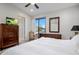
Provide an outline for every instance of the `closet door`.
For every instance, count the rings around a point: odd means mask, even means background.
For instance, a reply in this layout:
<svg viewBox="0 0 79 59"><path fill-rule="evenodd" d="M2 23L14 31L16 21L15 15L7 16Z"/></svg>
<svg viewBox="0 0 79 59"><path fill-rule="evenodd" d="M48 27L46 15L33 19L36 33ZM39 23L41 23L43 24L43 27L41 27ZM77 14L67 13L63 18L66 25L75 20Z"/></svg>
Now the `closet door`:
<svg viewBox="0 0 79 59"><path fill-rule="evenodd" d="M19 43L21 43L25 41L25 18L20 16L19 16L18 20L19 30Z"/></svg>

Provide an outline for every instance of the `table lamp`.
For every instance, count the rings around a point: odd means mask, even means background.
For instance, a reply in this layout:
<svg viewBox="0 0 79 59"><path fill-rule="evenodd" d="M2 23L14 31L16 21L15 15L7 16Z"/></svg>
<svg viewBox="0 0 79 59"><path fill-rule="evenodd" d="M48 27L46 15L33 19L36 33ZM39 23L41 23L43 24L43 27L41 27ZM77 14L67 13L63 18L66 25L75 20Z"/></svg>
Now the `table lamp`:
<svg viewBox="0 0 79 59"><path fill-rule="evenodd" d="M74 25L71 30L72 31L76 32L75 33L75 35L77 35L79 30L79 25Z"/></svg>

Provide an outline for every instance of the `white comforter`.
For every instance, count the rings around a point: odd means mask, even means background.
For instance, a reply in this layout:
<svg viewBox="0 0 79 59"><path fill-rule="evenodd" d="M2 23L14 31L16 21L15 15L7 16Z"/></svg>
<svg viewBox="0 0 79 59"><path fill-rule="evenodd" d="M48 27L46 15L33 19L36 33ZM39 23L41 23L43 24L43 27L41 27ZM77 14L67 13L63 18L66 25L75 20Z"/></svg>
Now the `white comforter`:
<svg viewBox="0 0 79 59"><path fill-rule="evenodd" d="M64 54L66 55L69 54L67 55L71 54L69 55L74 54L78 54L77 49L71 45L75 45L70 41L72 40L58 40L51 38L53 39L46 38L48 39L41 38L33 41L31 41L27 43L22 44L18 46L13 47L6 50L1 54L6 55L63 55Z"/></svg>

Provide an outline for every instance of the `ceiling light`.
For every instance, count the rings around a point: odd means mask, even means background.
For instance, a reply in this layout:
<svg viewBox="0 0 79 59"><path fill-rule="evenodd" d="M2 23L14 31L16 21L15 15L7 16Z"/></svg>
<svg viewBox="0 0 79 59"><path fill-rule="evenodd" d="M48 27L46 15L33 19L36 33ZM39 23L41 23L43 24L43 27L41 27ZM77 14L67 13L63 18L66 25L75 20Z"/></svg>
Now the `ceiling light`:
<svg viewBox="0 0 79 59"><path fill-rule="evenodd" d="M30 9L31 12L35 11L33 10L35 9Z"/></svg>
<svg viewBox="0 0 79 59"><path fill-rule="evenodd" d="M33 5L36 3L31 3Z"/></svg>

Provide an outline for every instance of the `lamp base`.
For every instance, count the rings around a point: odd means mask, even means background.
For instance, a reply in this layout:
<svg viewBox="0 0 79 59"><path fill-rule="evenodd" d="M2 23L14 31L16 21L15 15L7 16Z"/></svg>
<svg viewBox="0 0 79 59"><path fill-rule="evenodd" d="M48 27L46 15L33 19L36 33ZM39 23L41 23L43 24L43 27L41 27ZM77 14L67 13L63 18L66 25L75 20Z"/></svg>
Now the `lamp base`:
<svg viewBox="0 0 79 59"><path fill-rule="evenodd" d="M75 35L79 34L77 33L79 32L75 32Z"/></svg>

